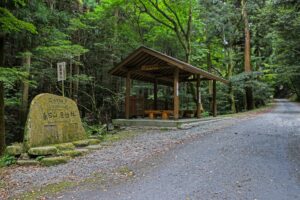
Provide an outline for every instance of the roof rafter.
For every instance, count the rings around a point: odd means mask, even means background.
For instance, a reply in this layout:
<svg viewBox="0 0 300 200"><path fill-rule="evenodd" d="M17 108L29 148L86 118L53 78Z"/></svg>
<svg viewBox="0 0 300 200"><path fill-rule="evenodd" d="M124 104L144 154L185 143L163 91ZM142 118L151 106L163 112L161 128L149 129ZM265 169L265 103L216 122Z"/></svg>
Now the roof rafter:
<svg viewBox="0 0 300 200"><path fill-rule="evenodd" d="M180 72L186 74L190 73L192 75L201 75L202 79L213 80L220 81L228 85L229 81L208 72L199 68L195 67L190 64L184 62L172 57L144 46L141 46L133 52L126 58L108 72L111 74L116 76L120 76L124 77L124 72L130 71L131 73L137 71L134 73L145 77L145 81L149 81L150 78L158 78L157 72L161 69L162 74L159 79L165 83L171 81L170 77L164 77L163 70L166 70L165 66L167 65L173 68L179 68ZM154 65L162 68L151 72L151 70L147 71L147 73L141 73L141 66L149 66ZM162 60L161 64L156 64L158 60ZM138 59L138 63L136 66L135 64ZM181 80L184 81L186 80Z"/></svg>

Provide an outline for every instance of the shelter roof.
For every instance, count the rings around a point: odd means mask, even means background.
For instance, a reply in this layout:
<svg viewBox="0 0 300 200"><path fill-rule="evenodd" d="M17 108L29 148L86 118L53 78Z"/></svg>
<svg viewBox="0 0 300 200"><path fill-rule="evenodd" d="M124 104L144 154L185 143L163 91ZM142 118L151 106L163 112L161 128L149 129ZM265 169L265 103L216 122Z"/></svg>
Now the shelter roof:
<svg viewBox="0 0 300 200"><path fill-rule="evenodd" d="M175 67L179 69L179 82L191 81L195 80L193 75L200 75L201 80L213 80L220 81L226 84L228 83L228 81L220 77L182 61L152 49L148 48L144 46L141 46L130 54L118 64L108 72L113 75L122 77L126 77L129 71L131 79L143 81L148 82L153 82L157 81L159 84L168 85L173 85L173 79Z"/></svg>

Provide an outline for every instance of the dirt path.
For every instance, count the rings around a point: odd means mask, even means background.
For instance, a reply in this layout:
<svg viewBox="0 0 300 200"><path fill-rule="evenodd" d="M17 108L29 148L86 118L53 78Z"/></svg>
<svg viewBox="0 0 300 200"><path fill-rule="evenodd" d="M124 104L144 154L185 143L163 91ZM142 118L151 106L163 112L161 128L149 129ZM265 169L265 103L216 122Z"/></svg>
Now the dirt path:
<svg viewBox="0 0 300 200"><path fill-rule="evenodd" d="M65 199L177 199L281 199L300 199L300 106L286 101L279 101L277 106L272 112L263 114L255 118L220 129L212 134L208 134L197 137L183 145L179 145L174 149L153 159L145 165L136 167L132 164L131 168L135 174L133 178L118 184L113 184L106 188L102 188L98 186L85 188L79 187L72 191L61 192L57 197ZM201 128L190 130L197 133ZM173 136L168 134L168 139Z"/></svg>

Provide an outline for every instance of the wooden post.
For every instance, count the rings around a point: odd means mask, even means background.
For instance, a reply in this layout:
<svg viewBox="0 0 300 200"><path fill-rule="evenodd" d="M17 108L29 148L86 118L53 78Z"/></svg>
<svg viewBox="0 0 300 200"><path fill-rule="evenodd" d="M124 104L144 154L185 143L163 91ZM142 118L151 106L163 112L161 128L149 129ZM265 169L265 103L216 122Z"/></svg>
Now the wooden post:
<svg viewBox="0 0 300 200"><path fill-rule="evenodd" d="M200 82L200 75L197 75L197 83L196 85L197 89L196 93L197 91L197 118L201 118L201 112L202 106L201 97Z"/></svg>
<svg viewBox="0 0 300 200"><path fill-rule="evenodd" d="M130 115L130 97L131 85L130 72L127 72L126 83L126 90L125 105L125 115L126 119L129 119Z"/></svg>
<svg viewBox="0 0 300 200"><path fill-rule="evenodd" d="M158 90L157 83L157 79L155 79L154 86L154 110L157 110L157 94Z"/></svg>
<svg viewBox="0 0 300 200"><path fill-rule="evenodd" d="M4 82L0 81L0 154L1 156L4 152L5 148L5 115L4 111L5 107L4 102ZM4 56L5 52L4 48L5 40L4 34L0 34L0 67L4 66Z"/></svg>
<svg viewBox="0 0 300 200"><path fill-rule="evenodd" d="M73 99L73 81L70 81L69 84L69 98ZM72 58L70 58L70 73L69 71L70 77L73 77L73 69L72 62ZM62 80L62 90L63 96L65 96L64 93L64 80Z"/></svg>
<svg viewBox="0 0 300 200"><path fill-rule="evenodd" d="M179 69L177 68L175 68L174 75L174 85L173 89L174 103L174 118L176 121L179 117Z"/></svg>
<svg viewBox="0 0 300 200"><path fill-rule="evenodd" d="M20 112L21 122L22 126L24 126L26 122L28 109L28 101L29 89L29 85L28 81L22 81L22 95ZM25 69L25 71L29 74L30 74L31 56L32 54L29 52L25 52L23 56L24 56L23 61L23 65ZM23 140L23 136L22 134L18 136L18 141L22 141Z"/></svg>
<svg viewBox="0 0 300 200"><path fill-rule="evenodd" d="M212 107L213 111L212 109L213 117L215 117L217 116L217 109L216 94L216 80L213 80L213 92L212 103L213 103Z"/></svg>

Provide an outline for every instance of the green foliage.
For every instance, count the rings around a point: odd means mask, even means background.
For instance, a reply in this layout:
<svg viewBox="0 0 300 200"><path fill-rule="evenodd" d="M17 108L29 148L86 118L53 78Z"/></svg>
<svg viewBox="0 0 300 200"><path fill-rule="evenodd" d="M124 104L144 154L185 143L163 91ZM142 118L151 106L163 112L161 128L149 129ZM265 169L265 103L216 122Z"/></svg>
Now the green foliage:
<svg viewBox="0 0 300 200"><path fill-rule="evenodd" d="M210 115L209 112L206 111L200 114L202 115L200 116L204 117L208 117Z"/></svg>
<svg viewBox="0 0 300 200"><path fill-rule="evenodd" d="M0 157L0 167L4 167L12 165L16 163L16 158L14 156L6 155L2 155L4 156Z"/></svg>
<svg viewBox="0 0 300 200"><path fill-rule="evenodd" d="M266 83L261 81L264 75L260 72L253 72L247 73L245 72L238 75L232 77L230 81L237 95L238 93L243 94L246 87L251 87L253 90L254 97L256 104L256 106L260 106L268 104L267 103L268 99L272 98L273 90L270 85Z"/></svg>
<svg viewBox="0 0 300 200"><path fill-rule="evenodd" d="M0 67L0 82L4 82L5 85L11 86L17 81L22 80L26 80L28 76L28 73L20 71L20 69L16 68L10 68Z"/></svg>
<svg viewBox="0 0 300 200"><path fill-rule="evenodd" d="M93 125L88 125L88 123L87 122L83 122L83 125L87 134L90 135L102 135L106 133L106 126L97 124Z"/></svg>
<svg viewBox="0 0 300 200"><path fill-rule="evenodd" d="M14 96L16 97L6 98L5 99L5 105L9 107L16 107L20 106L21 102L20 101L20 97L18 96Z"/></svg>
<svg viewBox="0 0 300 200"><path fill-rule="evenodd" d="M58 44L62 44L58 46L48 46L38 47L36 50L38 54L42 57L46 58L50 60L63 60L70 59L74 57L79 56L87 52L88 50L79 45L70 45L70 41L66 41L62 40L64 41L54 41L53 44L57 43Z"/></svg>
<svg viewBox="0 0 300 200"><path fill-rule="evenodd" d="M69 30L67 31L76 31L89 28L93 28L89 26L88 25L83 23L80 19L81 18L74 18L70 20L70 24L67 29Z"/></svg>
<svg viewBox="0 0 300 200"><path fill-rule="evenodd" d="M35 27L33 24L17 19L10 11L5 8L0 7L0 29L2 33L6 33L19 32L23 30L25 30L36 34L37 32Z"/></svg>
<svg viewBox="0 0 300 200"><path fill-rule="evenodd" d="M35 159L35 160L40 161L46 157L44 156L37 156Z"/></svg>
<svg viewBox="0 0 300 200"><path fill-rule="evenodd" d="M300 95L300 80L299 54L300 50L298 45L300 41L298 35L300 29L300 25L299 21L300 17L299 7L300 5L298 1L283 1L279 0L275 2L266 4L266 6L262 8L260 13L257 16L256 21L259 25L257 30L263 30L260 36L256 42L262 45L265 51L268 51L270 56L266 57L264 65L265 65L272 80L272 84L275 89L275 97L287 97L294 94ZM270 78L266 81L270 82Z"/></svg>

